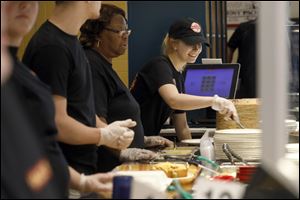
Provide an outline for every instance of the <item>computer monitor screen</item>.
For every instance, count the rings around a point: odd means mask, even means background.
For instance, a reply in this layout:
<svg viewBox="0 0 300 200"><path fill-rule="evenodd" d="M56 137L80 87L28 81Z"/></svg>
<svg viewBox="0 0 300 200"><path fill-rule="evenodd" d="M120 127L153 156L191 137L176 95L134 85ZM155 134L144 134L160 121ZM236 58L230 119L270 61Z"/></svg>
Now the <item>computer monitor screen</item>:
<svg viewBox="0 0 300 200"><path fill-rule="evenodd" d="M237 82L239 74L240 64L191 64L186 67L185 76L185 93L187 94L201 96L213 96L216 94L221 97L233 99L235 98L235 95L237 86Z"/></svg>

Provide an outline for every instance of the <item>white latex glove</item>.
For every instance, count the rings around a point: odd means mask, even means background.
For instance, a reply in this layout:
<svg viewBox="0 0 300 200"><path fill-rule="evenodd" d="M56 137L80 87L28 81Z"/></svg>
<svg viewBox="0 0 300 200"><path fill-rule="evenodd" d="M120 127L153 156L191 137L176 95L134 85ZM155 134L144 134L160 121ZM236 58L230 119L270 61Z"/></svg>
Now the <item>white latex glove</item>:
<svg viewBox="0 0 300 200"><path fill-rule="evenodd" d="M213 109L217 111L221 114L225 115L224 119L227 120L232 119L239 122L239 118L235 107L233 103L231 101L224 98L220 97L217 95L215 95L213 100L212 107L211 105L212 109Z"/></svg>
<svg viewBox="0 0 300 200"><path fill-rule="evenodd" d="M131 143L134 137L134 132L130 129L128 128L136 126L136 122L131 120L132 119L126 119L128 120L120 121L116 121L110 124L106 127L100 129L101 133L100 131L101 136L99 142L98 141L98 146L103 145L113 148L118 149L126 149Z"/></svg>
<svg viewBox="0 0 300 200"><path fill-rule="evenodd" d="M98 174L89 175L87 176L83 174L81 174L80 179L79 188L80 192L111 192L112 190L112 181L114 174L112 173L96 173Z"/></svg>
<svg viewBox="0 0 300 200"><path fill-rule="evenodd" d="M155 153L149 150L136 148L127 148L129 149L122 150L120 154L120 161L124 162L127 161L132 161L147 160L151 160L158 157L158 154Z"/></svg>
<svg viewBox="0 0 300 200"><path fill-rule="evenodd" d="M171 141L163 137L159 136L145 136L144 139L145 146L146 148L158 146L165 147L174 147L174 143Z"/></svg>

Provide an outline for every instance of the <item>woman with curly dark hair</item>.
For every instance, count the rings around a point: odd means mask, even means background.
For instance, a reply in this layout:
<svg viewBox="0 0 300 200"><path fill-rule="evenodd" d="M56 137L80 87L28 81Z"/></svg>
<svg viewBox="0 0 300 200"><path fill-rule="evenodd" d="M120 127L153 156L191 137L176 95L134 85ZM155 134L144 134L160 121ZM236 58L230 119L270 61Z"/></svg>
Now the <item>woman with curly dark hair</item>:
<svg viewBox="0 0 300 200"><path fill-rule="evenodd" d="M118 75L114 70L112 66L112 59L124 54L128 45L128 38L131 32L128 28L126 16L124 11L116 6L108 4L102 4L99 18L95 20L88 20L81 28L81 33L80 40L84 48L92 70L93 82L95 101L96 113L101 120L105 123L109 123L116 120L120 120L130 118L137 122L137 126L133 129L135 133L134 139L129 148L118 152L112 150L105 147L97 149L102 161L98 163L99 171L108 171L119 164L123 161L145 160L154 158L157 155L151 151L141 148L160 145L165 146L173 146L172 142L162 137L144 137L144 133L140 115L139 105L131 94L127 86L121 80Z"/></svg>

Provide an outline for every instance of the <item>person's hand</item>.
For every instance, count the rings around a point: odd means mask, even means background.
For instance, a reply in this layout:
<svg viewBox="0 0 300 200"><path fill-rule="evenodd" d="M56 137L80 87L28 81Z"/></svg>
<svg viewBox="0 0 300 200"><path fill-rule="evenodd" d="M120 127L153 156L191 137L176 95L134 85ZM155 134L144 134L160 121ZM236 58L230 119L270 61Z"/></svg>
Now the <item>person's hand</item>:
<svg viewBox="0 0 300 200"><path fill-rule="evenodd" d="M134 132L130 129L129 128L136 126L136 122L129 119L127 120L121 121L116 121L110 124L106 127L100 129L101 133L100 131L101 136L99 142L98 141L98 146L103 145L113 148L118 149L126 149L131 143L134 137Z"/></svg>
<svg viewBox="0 0 300 200"><path fill-rule="evenodd" d="M89 192L111 192L112 190L112 181L114 174L112 173L96 173L98 174L88 175L81 174L80 179L79 188L80 192L86 193Z"/></svg>
<svg viewBox="0 0 300 200"><path fill-rule="evenodd" d="M124 162L127 161L133 161L146 160L150 160L154 159L158 157L158 154L149 150L136 148L127 148L129 149L122 150L120 154L120 161Z"/></svg>
<svg viewBox="0 0 300 200"><path fill-rule="evenodd" d="M158 146L163 147L174 147L174 143L171 141L163 137L159 136L145 136L144 139L145 146L146 148Z"/></svg>
<svg viewBox="0 0 300 200"><path fill-rule="evenodd" d="M227 120L232 119L236 121L239 121L239 118L235 107L233 103L230 101L224 98L220 97L217 95L215 95L213 100L212 107L211 105L212 109L213 109L217 111L221 114L225 115L224 119Z"/></svg>

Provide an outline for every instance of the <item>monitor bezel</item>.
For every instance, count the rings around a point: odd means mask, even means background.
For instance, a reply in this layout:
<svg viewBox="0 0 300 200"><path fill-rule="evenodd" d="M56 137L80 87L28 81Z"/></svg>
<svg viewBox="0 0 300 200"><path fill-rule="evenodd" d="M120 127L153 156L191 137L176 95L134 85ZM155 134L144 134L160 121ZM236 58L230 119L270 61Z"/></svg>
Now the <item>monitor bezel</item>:
<svg viewBox="0 0 300 200"><path fill-rule="evenodd" d="M186 79L186 73L189 69L193 70L194 69L233 69L234 71L232 78L232 86L230 89L230 93L228 99L235 99L236 93L238 86L238 82L240 70L240 64L238 63L224 63L220 64L187 64L187 65L184 71L184 82Z"/></svg>

